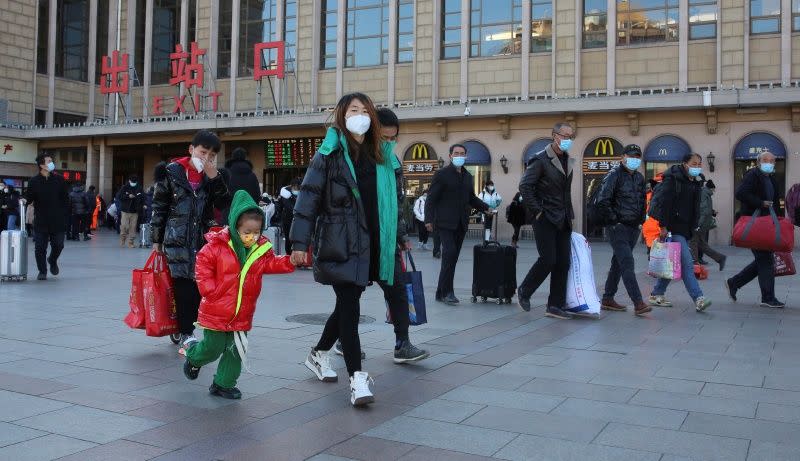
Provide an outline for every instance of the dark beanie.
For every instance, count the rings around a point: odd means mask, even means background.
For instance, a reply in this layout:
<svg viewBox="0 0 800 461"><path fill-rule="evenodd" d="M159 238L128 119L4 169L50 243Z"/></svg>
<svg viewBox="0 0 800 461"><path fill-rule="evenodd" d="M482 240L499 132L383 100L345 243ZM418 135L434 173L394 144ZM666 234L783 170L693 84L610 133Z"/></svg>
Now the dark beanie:
<svg viewBox="0 0 800 461"><path fill-rule="evenodd" d="M628 144L630 145L626 145L623 149L623 155L629 155L642 156L642 152L641 147L635 144Z"/></svg>
<svg viewBox="0 0 800 461"><path fill-rule="evenodd" d="M234 160L245 160L247 157L247 151L243 148L239 147L239 148L234 149L231 155L231 159Z"/></svg>
<svg viewBox="0 0 800 461"><path fill-rule="evenodd" d="M712 180L708 180L705 186L710 189L715 189L715 185L713 181Z"/></svg>

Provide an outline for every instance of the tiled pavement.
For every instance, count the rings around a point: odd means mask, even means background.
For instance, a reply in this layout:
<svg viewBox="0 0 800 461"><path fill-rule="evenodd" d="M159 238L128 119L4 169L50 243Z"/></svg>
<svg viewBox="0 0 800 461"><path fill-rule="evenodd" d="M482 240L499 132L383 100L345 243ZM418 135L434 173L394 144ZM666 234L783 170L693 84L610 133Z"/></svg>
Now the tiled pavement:
<svg viewBox="0 0 800 461"><path fill-rule="evenodd" d="M222 401L207 394L214 366L204 367L197 381L189 382L181 374L181 359L165 338L148 338L120 322L127 309L130 269L143 263L148 251L118 249L113 234L102 234L90 243L68 243L62 259L62 274L46 282L0 283L0 460L314 460L662 460L711 459L726 460L800 460L800 291L797 277L777 280L778 294L790 307L781 311L758 308L756 284L741 293L739 304L729 303L720 282L750 260L746 251L726 248L731 257L724 275L712 268L710 280L701 283L715 303L705 314L695 314L682 287L672 286L668 293L677 303L673 309L657 309L646 318L636 318L630 313L605 313L601 320L556 321L542 317L543 290L533 300L541 306L526 314L514 306L481 305L443 306L430 301L437 271L433 260L423 252L417 258L427 282L430 324L412 329L412 340L432 351L432 358L415 365L397 366L390 362L393 332L382 321L384 310L381 291L371 287L364 296L362 312L379 320L362 326L362 342L368 358L363 367L375 376L376 403L367 409L351 408L343 378L336 384L320 384L300 363L322 328L286 322L288 314L329 312L332 302L331 289L313 284L309 271L267 279L251 337L253 373L242 375L242 402ZM457 279L457 295L467 300L471 281L472 251L465 249ZM610 250L601 243L593 246L598 283L603 281ZM536 256L529 243L520 250L520 277ZM641 274L646 260L642 251L636 263ZM640 276L644 292L651 287L651 279Z"/></svg>

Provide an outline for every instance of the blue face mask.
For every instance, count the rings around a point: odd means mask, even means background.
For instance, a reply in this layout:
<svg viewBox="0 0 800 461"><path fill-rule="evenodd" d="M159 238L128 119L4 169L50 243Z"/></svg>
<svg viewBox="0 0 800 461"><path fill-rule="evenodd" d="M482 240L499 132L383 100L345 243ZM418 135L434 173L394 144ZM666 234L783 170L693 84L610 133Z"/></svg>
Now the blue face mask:
<svg viewBox="0 0 800 461"><path fill-rule="evenodd" d="M640 167L641 163L641 159L639 158L631 157L627 157L625 160L625 165L629 170L634 171L638 169Z"/></svg>
<svg viewBox="0 0 800 461"><path fill-rule="evenodd" d="M695 177L699 176L702 172L702 168L700 167L690 167L689 166L688 171L689 176L694 177Z"/></svg>
<svg viewBox="0 0 800 461"><path fill-rule="evenodd" d="M566 152L568 152L572 145L573 141L570 139L562 139L559 143L559 147L561 151Z"/></svg>
<svg viewBox="0 0 800 461"><path fill-rule="evenodd" d="M49 162L47 165L47 170L51 172L55 170L55 166L54 162Z"/></svg>
<svg viewBox="0 0 800 461"><path fill-rule="evenodd" d="M770 174L774 173L775 167L775 165L770 163L763 163L759 165L760 170L764 173L766 174Z"/></svg>
<svg viewBox="0 0 800 461"><path fill-rule="evenodd" d="M297 190L292 190L291 193L293 196L297 196L299 195L299 191Z"/></svg>
<svg viewBox="0 0 800 461"><path fill-rule="evenodd" d="M463 167L465 163L466 159L466 157L460 156L455 156L457 157L452 157L452 164L457 167Z"/></svg>

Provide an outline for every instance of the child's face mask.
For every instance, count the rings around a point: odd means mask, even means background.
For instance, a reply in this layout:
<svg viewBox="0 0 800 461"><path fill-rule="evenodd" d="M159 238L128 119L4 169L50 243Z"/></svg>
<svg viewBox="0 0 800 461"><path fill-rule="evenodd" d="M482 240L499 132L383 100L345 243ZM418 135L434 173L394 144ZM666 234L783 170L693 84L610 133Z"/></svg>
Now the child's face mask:
<svg viewBox="0 0 800 461"><path fill-rule="evenodd" d="M245 233L239 232L239 236L245 248L249 248L253 246L257 241L260 234L256 233Z"/></svg>

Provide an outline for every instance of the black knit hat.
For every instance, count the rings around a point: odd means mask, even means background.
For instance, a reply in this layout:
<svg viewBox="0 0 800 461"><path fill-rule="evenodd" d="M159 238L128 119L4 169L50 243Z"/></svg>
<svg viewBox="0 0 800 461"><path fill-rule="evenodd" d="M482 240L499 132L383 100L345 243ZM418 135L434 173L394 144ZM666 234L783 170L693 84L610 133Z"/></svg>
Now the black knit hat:
<svg viewBox="0 0 800 461"><path fill-rule="evenodd" d="M622 154L624 155L631 156L637 156L641 157L642 156L642 152L641 147L635 144L629 144L624 147L623 150Z"/></svg>

